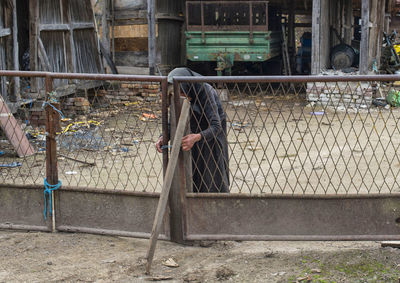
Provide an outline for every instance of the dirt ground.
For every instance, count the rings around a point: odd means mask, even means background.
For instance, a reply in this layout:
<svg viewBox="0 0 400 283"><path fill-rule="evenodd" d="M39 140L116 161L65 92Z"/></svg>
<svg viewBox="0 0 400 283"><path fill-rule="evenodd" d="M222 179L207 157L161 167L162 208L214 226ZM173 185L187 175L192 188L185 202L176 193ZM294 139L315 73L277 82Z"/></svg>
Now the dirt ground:
<svg viewBox="0 0 400 283"><path fill-rule="evenodd" d="M143 282L152 281L175 282L336 282L399 282L400 272L400 249L385 247L376 242L215 242L205 247L200 246L208 243L196 243L192 246L183 246L165 241L158 242L151 275L145 275L145 257L148 246L148 240L142 239L81 234L0 231L0 282ZM169 259L179 267L169 267L163 264Z"/></svg>

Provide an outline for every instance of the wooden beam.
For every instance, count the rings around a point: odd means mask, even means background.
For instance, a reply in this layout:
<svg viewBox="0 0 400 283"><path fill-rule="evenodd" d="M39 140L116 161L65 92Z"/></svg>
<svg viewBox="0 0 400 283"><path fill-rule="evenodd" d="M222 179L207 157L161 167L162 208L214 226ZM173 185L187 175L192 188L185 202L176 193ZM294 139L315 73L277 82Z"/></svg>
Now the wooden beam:
<svg viewBox="0 0 400 283"><path fill-rule="evenodd" d="M189 101L186 99L183 104L181 113L180 118L178 123L172 148L170 161L169 161L166 172L162 190L157 208L150 239L149 249L147 253L147 257L146 273L149 274L156 246L157 241L160 231L166 208L170 189L171 188L172 180L177 163L183 137L189 115L190 105Z"/></svg>
<svg viewBox="0 0 400 283"><path fill-rule="evenodd" d="M103 46L109 55L110 51L110 43L109 28L109 24L107 19L109 12L108 14L109 9L108 0L103 0L102 11L102 35L101 39Z"/></svg>
<svg viewBox="0 0 400 283"><path fill-rule="evenodd" d="M13 66L15 71L19 70L19 52L18 37L18 33L17 12L17 1L13 0L13 53L14 61L13 59L14 66ZM20 89L20 79L17 75L14 78L14 92L16 100L17 101L21 100Z"/></svg>
<svg viewBox="0 0 400 283"><path fill-rule="evenodd" d="M10 142L16 151L19 157L28 156L34 154L34 150L20 126L8 107L4 100L0 97L0 125L7 138Z"/></svg>
<svg viewBox="0 0 400 283"><path fill-rule="evenodd" d="M312 57L311 55L312 66L311 71L314 76L320 72L320 25L321 17L320 19L321 11L321 0L313 0L312 21Z"/></svg>
<svg viewBox="0 0 400 283"><path fill-rule="evenodd" d="M66 31L70 30L70 26L67 24L40 24L39 27L39 31Z"/></svg>
<svg viewBox="0 0 400 283"><path fill-rule="evenodd" d="M377 37L378 33L377 28L378 23L377 22L378 20L378 0L370 0L370 23L371 23L369 35L369 39L368 62L368 70L372 70L372 67L375 62L376 65L377 45ZM382 8L383 7L379 7L381 10Z"/></svg>
<svg viewBox="0 0 400 283"><path fill-rule="evenodd" d="M51 72L52 70L51 64L50 63L46 52L42 41L39 36L38 41L38 54L40 62L45 71Z"/></svg>
<svg viewBox="0 0 400 283"><path fill-rule="evenodd" d="M353 13L352 0L346 0L344 4L345 4L344 11L345 15L344 24L344 43L350 45L353 37L353 27L352 29L353 22L354 16L353 18Z"/></svg>
<svg viewBox="0 0 400 283"><path fill-rule="evenodd" d="M362 0L361 12L362 20L361 32L360 53L360 59L359 68L360 74L367 74L369 69L368 63L369 47L369 23L370 1L368 0Z"/></svg>
<svg viewBox="0 0 400 283"><path fill-rule="evenodd" d="M70 52L72 68L73 68L72 70L75 74L78 70L77 69L76 54L75 45L74 34L74 30L70 28L69 33L69 41L70 49L69 47ZM69 24L72 24L72 10L71 12L72 7L69 5L68 6L68 13L67 17ZM105 0L102 2L106 2Z"/></svg>
<svg viewBox="0 0 400 283"><path fill-rule="evenodd" d="M30 24L29 29L30 32L29 37L30 59L30 71L38 71L39 69L38 63L37 44L38 33L39 13L39 0L29 0L29 20ZM31 92L37 92L38 86L38 80L40 79L31 78Z"/></svg>
<svg viewBox="0 0 400 283"><path fill-rule="evenodd" d="M321 0L320 25L320 50L319 54L320 58L320 70L325 70L329 67L330 63L330 44L329 37L330 33L329 16L329 0Z"/></svg>
<svg viewBox="0 0 400 283"><path fill-rule="evenodd" d="M93 29L95 28L93 23L70 23L71 30L72 29L74 30L79 29Z"/></svg>
<svg viewBox="0 0 400 283"><path fill-rule="evenodd" d="M1 29L0 30L0 37L3 37L8 36L12 34L11 31L11 29L9 28L3 28Z"/></svg>
<svg viewBox="0 0 400 283"><path fill-rule="evenodd" d="M149 0L147 1L148 9L148 57L149 71L150 75L154 75L155 73L155 69L156 65L155 61L156 53L156 39L155 20L156 22L155 15L155 0Z"/></svg>

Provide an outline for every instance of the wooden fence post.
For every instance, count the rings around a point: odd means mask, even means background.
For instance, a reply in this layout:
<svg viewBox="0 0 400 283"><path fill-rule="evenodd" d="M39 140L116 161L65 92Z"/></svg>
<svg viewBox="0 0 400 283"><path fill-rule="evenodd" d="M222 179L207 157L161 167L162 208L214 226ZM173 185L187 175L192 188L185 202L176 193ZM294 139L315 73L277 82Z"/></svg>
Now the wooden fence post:
<svg viewBox="0 0 400 283"><path fill-rule="evenodd" d="M53 185L58 184L58 174L57 155L57 151L56 132L59 127L59 113L47 104L45 108L46 114L46 172L46 176L48 184ZM51 203L52 217L51 222L52 232L55 232L55 196L54 198L55 193L53 190L51 193ZM46 98L48 98L53 89L53 78L48 74L45 79L45 84ZM52 103L52 105L58 109L59 108L59 104Z"/></svg>

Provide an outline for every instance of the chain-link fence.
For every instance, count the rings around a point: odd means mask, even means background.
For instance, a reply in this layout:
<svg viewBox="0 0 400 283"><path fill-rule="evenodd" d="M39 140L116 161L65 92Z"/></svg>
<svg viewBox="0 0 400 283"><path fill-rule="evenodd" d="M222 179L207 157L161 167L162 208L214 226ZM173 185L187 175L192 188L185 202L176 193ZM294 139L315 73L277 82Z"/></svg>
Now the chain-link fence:
<svg viewBox="0 0 400 283"><path fill-rule="evenodd" d="M22 94L23 98L22 102L12 104L15 109L9 109L6 103L1 103L3 134L0 161L2 184L43 185L43 181L49 174L49 170L57 175L65 187L87 187L101 189L152 192L161 189L162 179L162 155L158 154L154 146L162 131L161 99L162 77L145 77L125 76L114 76L67 74L47 74L47 87L44 79L24 78L25 84ZM52 135L48 119L56 119L54 129L56 144L56 158L47 157L49 165L46 173L46 151L51 151L46 144L46 139ZM36 90L32 91L31 86L37 79ZM29 152L17 155L19 148ZM44 77L46 73L36 73ZM58 82L64 82L60 87ZM11 128L7 130L9 123ZM41 85L40 90L37 85Z"/></svg>
<svg viewBox="0 0 400 283"><path fill-rule="evenodd" d="M201 133L200 141L196 142L192 150L192 170L187 170L187 174L192 174L194 192L205 192L226 191L229 186L230 193L263 194L352 194L393 193L399 192L398 176L400 171L400 162L397 152L400 142L400 135L398 123L400 116L399 86L393 77L357 77L247 77L226 78L208 77L177 77L181 90L191 101L191 114L190 127L193 133Z"/></svg>
<svg viewBox="0 0 400 283"><path fill-rule="evenodd" d="M226 78L204 77L176 77L181 89L191 100L190 134L202 134L184 142L184 147L191 143L191 160L185 168L192 181L191 190L195 192L225 192L251 194L350 194L393 193L399 192L397 179L400 169L400 161L397 155L400 137L398 122L400 111L399 88L396 76L322 77L232 77ZM100 189L152 192L160 192L162 185L163 160L165 169L166 155L159 154L154 146L162 132L167 133L168 111L165 98L163 110L160 97L162 91L167 98L167 83L164 77L119 76L35 73L22 73L21 78L21 100L16 103L1 101L2 136L0 140L0 182L4 184L41 185L46 175L46 140L49 136L49 130L46 126L46 109L56 108L58 120L55 127L56 157L49 165L66 187L88 187ZM69 84L53 89L52 80L68 81ZM31 84L39 79L42 83ZM10 72L3 75L16 76Z"/></svg>

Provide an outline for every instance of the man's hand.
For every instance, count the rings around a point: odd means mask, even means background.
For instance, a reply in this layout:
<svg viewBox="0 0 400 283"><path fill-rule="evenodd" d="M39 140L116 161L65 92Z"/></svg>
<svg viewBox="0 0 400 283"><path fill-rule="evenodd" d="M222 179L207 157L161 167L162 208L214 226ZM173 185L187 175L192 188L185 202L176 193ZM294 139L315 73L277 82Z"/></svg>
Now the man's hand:
<svg viewBox="0 0 400 283"><path fill-rule="evenodd" d="M163 137L161 135L160 137L156 143L156 148L159 153L162 153L162 149L161 148L163 144L162 145L163 141Z"/></svg>
<svg viewBox="0 0 400 283"><path fill-rule="evenodd" d="M183 151L187 151L191 150L191 149L196 142L200 141L202 137L201 134L190 134L182 138L182 147Z"/></svg>

